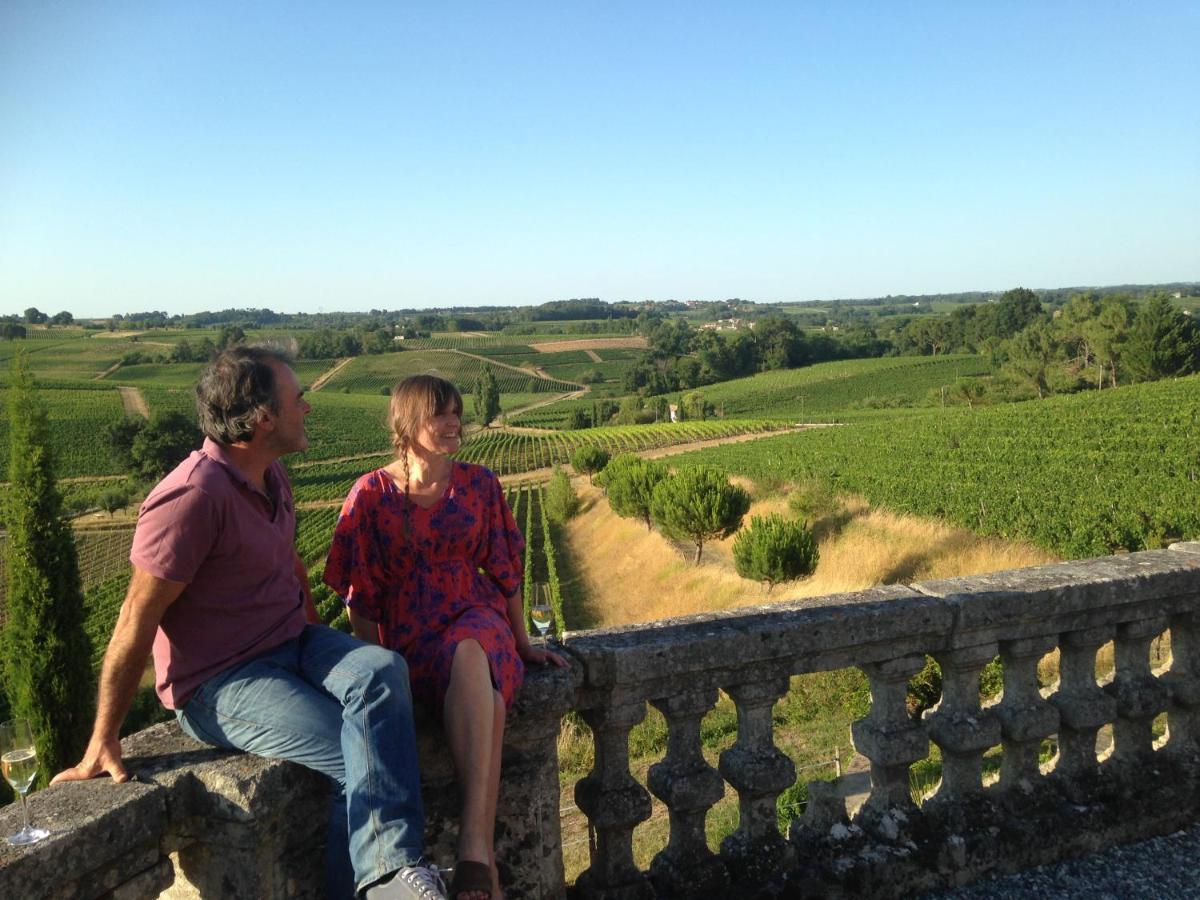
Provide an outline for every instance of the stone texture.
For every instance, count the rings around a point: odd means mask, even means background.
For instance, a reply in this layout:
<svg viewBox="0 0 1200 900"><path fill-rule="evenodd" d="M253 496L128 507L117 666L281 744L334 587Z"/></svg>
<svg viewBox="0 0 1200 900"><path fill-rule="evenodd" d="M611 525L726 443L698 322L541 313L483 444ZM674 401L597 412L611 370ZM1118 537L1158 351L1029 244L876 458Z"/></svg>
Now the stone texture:
<svg viewBox="0 0 1200 900"><path fill-rule="evenodd" d="M594 728L597 768L577 785L576 795L598 833L597 856L573 894L610 900L664 896L900 897L1019 869L1178 829L1200 820L1200 638L1200 541L1154 551L802 601L569 636L564 650L576 663L571 671L531 670L507 735L496 846L509 897L563 897L556 733L562 712L577 709ZM48 841L23 851L0 844L0 897L197 896L307 897L317 883L326 797L321 779L295 766L202 748L168 725L131 737L126 754L139 780L119 787L104 780L53 788L32 797L33 819L55 831ZM812 785L810 810L792 826L786 845L765 836L775 793L795 777L777 762L769 705L788 675L853 666L868 672L874 704L853 728L854 743L872 762L872 793L852 819L833 786ZM627 739L651 699L672 722L668 753L651 778L680 830L652 879L633 865L631 829L649 813L649 794L629 771ZM422 724L420 748L431 848L438 863L452 861L459 802L449 758L434 722ZM741 843L720 859L698 851L698 818L727 781L751 794ZM729 689L739 706L741 747L722 761L720 778L696 753L698 721L717 688ZM959 784L972 787L917 808L908 795L908 766L927 755L931 733L943 743ZM905 708L905 683L928 654L937 656L950 672L944 702L926 722L914 721ZM999 646L1005 669L1005 699L980 710L974 693L977 669ZM975 789L976 756L1000 729L1008 781ZM1167 673L1150 671L1145 646L1169 623L1174 658ZM1060 682L1053 690L1038 689L1035 661L1054 645L1061 649ZM1105 689L1095 682L1095 650L1116 637L1117 675ZM1039 742L1056 728L1061 750L1053 773L1041 772L1036 755ZM1097 763L1095 733L1108 722L1115 724L1117 752ZM1147 740L1150 721L1165 708L1171 739L1157 746ZM0 830L18 828L19 808L0 810ZM732 860L735 881L722 881Z"/></svg>
<svg viewBox="0 0 1200 900"><path fill-rule="evenodd" d="M105 779L52 787L29 798L33 821L52 830L52 837L30 848L14 848L0 840L0 898L89 898L109 895L125 900L163 896L177 900L214 897L317 898L321 895L324 834L328 817L329 789L324 777L293 764L210 748L189 739L173 722L153 727L122 741L126 764L134 780L118 786ZM569 672L536 668L510 718L504 757L505 774L499 802L497 849L509 897L560 897L564 895L558 804L558 773L555 741L560 717L570 707L575 680ZM419 740L430 833L438 862L450 866L457 832L458 800L448 753L436 722L422 722ZM15 804L0 811L0 833L17 831L21 810Z"/></svg>

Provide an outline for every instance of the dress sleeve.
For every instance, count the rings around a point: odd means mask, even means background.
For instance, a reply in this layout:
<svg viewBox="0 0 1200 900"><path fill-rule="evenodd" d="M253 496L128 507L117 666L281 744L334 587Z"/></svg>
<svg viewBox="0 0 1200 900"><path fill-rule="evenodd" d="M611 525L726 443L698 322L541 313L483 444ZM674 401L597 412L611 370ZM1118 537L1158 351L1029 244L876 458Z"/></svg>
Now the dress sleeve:
<svg viewBox="0 0 1200 900"><path fill-rule="evenodd" d="M379 586L382 582L380 554L376 539L373 493L364 489L361 479L352 489L343 504L335 529L322 580L362 617L374 622L383 622L383 611Z"/></svg>
<svg viewBox="0 0 1200 900"><path fill-rule="evenodd" d="M486 469L486 485L484 489L484 508L482 517L486 528L485 540L481 542L481 557L475 561L498 586L506 597L510 596L522 586L524 575L524 558L525 540L515 521L498 478Z"/></svg>

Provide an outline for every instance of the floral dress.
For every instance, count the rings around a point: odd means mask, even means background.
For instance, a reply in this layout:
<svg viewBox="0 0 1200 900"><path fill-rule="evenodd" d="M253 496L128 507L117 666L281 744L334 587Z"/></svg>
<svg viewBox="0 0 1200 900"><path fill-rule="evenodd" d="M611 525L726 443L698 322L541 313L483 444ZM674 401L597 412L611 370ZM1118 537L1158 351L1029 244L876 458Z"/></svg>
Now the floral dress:
<svg viewBox="0 0 1200 900"><path fill-rule="evenodd" d="M493 684L510 709L524 676L524 666L517 652L506 601L522 585L524 541L506 501L498 478L486 467L454 461L448 486L440 499L427 509L406 498L403 490L381 469L364 474L354 485L340 511L323 579L359 616L378 623L381 644L405 657L414 698L440 717L457 644L464 639L477 639L489 659Z"/></svg>

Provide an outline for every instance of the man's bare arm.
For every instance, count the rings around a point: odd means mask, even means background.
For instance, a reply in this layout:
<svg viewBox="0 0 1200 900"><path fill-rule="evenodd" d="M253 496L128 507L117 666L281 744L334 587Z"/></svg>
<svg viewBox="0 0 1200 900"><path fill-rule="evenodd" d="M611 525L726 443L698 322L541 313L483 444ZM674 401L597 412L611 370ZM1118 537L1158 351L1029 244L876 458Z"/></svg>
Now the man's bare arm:
<svg viewBox="0 0 1200 900"><path fill-rule="evenodd" d="M323 623L315 607L309 582L307 569L297 550L296 550L294 565L295 573L300 585L304 601L304 609L306 620L311 624L319 625Z"/></svg>
<svg viewBox="0 0 1200 900"><path fill-rule="evenodd" d="M103 662L100 678L96 718L88 747L80 764L56 775L52 782L88 779L107 772L118 783L129 779L121 760L119 732L139 684L151 651L156 630L166 610L185 588L187 584L160 579L136 567Z"/></svg>

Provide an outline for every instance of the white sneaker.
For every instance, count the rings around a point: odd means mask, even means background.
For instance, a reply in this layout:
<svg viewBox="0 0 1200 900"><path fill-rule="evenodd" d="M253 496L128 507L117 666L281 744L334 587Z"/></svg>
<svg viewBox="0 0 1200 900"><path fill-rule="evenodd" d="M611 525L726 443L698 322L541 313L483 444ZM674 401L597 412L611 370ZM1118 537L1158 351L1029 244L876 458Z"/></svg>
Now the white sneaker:
<svg viewBox="0 0 1200 900"><path fill-rule="evenodd" d="M447 900L446 887L436 866L420 864L399 869L389 878L368 889L364 896L366 900Z"/></svg>

